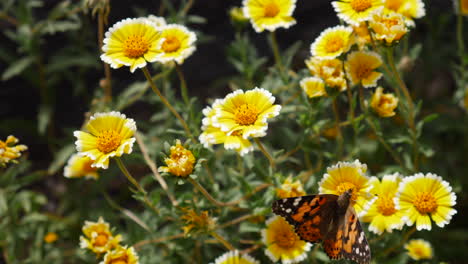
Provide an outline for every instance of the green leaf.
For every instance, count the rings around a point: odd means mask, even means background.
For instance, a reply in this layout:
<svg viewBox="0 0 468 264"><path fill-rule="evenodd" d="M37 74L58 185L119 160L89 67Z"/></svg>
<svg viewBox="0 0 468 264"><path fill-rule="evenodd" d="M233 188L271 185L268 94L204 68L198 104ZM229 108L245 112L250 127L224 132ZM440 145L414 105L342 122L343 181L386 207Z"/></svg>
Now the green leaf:
<svg viewBox="0 0 468 264"><path fill-rule="evenodd" d="M76 149L74 144L68 144L58 151L55 155L54 159L50 165L48 169L48 174L54 174L61 168L62 168L67 160L72 154Z"/></svg>
<svg viewBox="0 0 468 264"><path fill-rule="evenodd" d="M34 61L32 56L27 56L17 60L13 63L3 72L2 76L2 80L5 81L22 73L26 68L30 66L33 62Z"/></svg>
<svg viewBox="0 0 468 264"><path fill-rule="evenodd" d="M52 111L51 105L43 104L39 107L38 116L38 128L39 134L44 135L47 127L51 119Z"/></svg>

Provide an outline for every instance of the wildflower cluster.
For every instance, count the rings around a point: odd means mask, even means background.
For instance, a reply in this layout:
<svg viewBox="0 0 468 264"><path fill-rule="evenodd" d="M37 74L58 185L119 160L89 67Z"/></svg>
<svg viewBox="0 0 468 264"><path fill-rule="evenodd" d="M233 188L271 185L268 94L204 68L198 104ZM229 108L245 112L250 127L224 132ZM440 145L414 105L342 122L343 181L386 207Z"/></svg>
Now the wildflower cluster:
<svg viewBox="0 0 468 264"><path fill-rule="evenodd" d="M18 158L21 157L21 152L27 150L27 146L23 145L14 145L18 143L18 139L16 137L9 135L5 141L0 140L0 167L4 167L9 163L16 163Z"/></svg>

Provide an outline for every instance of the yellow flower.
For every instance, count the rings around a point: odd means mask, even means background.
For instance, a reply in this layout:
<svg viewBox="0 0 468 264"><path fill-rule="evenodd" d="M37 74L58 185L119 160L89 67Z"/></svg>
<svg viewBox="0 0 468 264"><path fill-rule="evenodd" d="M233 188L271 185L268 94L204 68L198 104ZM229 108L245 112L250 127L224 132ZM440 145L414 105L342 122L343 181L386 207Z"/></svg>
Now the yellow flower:
<svg viewBox="0 0 468 264"><path fill-rule="evenodd" d="M411 239L406 245L405 243L405 248L407 251L407 253L413 260L430 259L433 257L433 251L431 246L430 243L422 239Z"/></svg>
<svg viewBox="0 0 468 264"><path fill-rule="evenodd" d="M280 105L274 105L275 99L269 91L261 88L257 88L245 92L242 90L237 90L227 95L217 106L213 108L215 112L212 118L212 126L219 128L228 135L234 135L241 136L245 139L252 137L262 137L266 135L266 131L268 128L268 119L275 117L279 114L281 107Z"/></svg>
<svg viewBox="0 0 468 264"><path fill-rule="evenodd" d="M110 230L110 227L108 223L104 221L101 216L97 222L85 221L85 225L83 226L82 230L85 236L86 237L80 236L80 248L86 248L91 250L97 254L101 254L109 251L112 249L117 247L121 241L121 235L113 236Z"/></svg>
<svg viewBox="0 0 468 264"><path fill-rule="evenodd" d="M6 164L10 162L15 163L17 163L16 159L20 157L21 156L21 152L27 150L27 146L23 145L19 145L13 146L18 143L18 139L10 134L5 141L0 140L0 167L6 166Z"/></svg>
<svg viewBox="0 0 468 264"><path fill-rule="evenodd" d="M401 180L400 174L396 173L392 175L385 175L381 181L375 177L370 177L370 182L372 189L370 192L378 197L375 201L371 202L366 205L366 212L361 219L364 222L370 222L369 230L380 235L385 231L390 233L394 229L400 229L404 226L405 222L403 218L403 212L395 208L394 198Z"/></svg>
<svg viewBox="0 0 468 264"><path fill-rule="evenodd" d="M352 25L359 25L360 22L368 21L371 17L372 13L384 7L382 5L382 0L340 0L332 2L332 5L339 18Z"/></svg>
<svg viewBox="0 0 468 264"><path fill-rule="evenodd" d="M78 178L83 177L96 179L100 176L97 172L97 168L95 168L91 166L94 161L92 160L88 157L84 157L77 154L73 154L69 159L64 169L64 176L68 178Z"/></svg>
<svg viewBox="0 0 468 264"><path fill-rule="evenodd" d="M405 214L406 224L410 226L416 223L417 230L422 230L424 229L431 230L431 218L439 227L443 227L450 222L451 218L457 211L452 208L456 203L456 196L452 191L452 189L448 182L443 181L441 177L431 173L425 174L418 173L412 176L404 178L399 187L397 195L395 199L396 208L402 210Z"/></svg>
<svg viewBox="0 0 468 264"><path fill-rule="evenodd" d="M468 0L458 0L459 4L459 12L463 15L468 15Z"/></svg>
<svg viewBox="0 0 468 264"><path fill-rule="evenodd" d="M276 189L276 193L278 197L282 199L285 198L302 196L306 195L301 182L298 180L293 182L291 176L289 176L280 187Z"/></svg>
<svg viewBox="0 0 468 264"><path fill-rule="evenodd" d="M306 77L300 81L300 85L301 87L308 96L310 98L325 96L327 95L325 88L325 84L322 79L315 77Z"/></svg>
<svg viewBox="0 0 468 264"><path fill-rule="evenodd" d="M358 45L359 49L359 50L363 50L366 45L370 43L371 43L371 37L366 22L362 22L357 26L352 26L353 30L353 40L352 42Z"/></svg>
<svg viewBox="0 0 468 264"><path fill-rule="evenodd" d="M166 20L165 21L164 17L161 17L153 15L150 15L145 18L149 20L157 27L163 27L167 25Z"/></svg>
<svg viewBox="0 0 468 264"><path fill-rule="evenodd" d="M337 26L325 29L314 41L311 45L311 55L320 59L333 59L348 51L350 47L351 41L352 28L343 26Z"/></svg>
<svg viewBox="0 0 468 264"><path fill-rule="evenodd" d="M260 264L260 262L259 262L248 255L246 254L242 254L242 255L236 250L232 251L227 252L216 259L214 263L210 263L213 264Z"/></svg>
<svg viewBox="0 0 468 264"><path fill-rule="evenodd" d="M355 51L348 55L345 63L345 67L347 75L350 79L351 85L355 85L362 84L366 88L374 87L377 85L377 81L382 77L382 73L374 71L376 69L381 66L383 62L380 56L376 52L371 52Z"/></svg>
<svg viewBox="0 0 468 264"><path fill-rule="evenodd" d="M232 149L238 152L242 156L254 150L252 144L249 140L243 138L241 132L235 132L228 135L228 133L224 132L219 128L213 126L212 120L215 114L214 108L218 108L222 101L221 99L216 99L212 107L209 106L202 110L205 117L204 117L202 121L202 129L203 131L199 138L200 142L207 148L214 144L224 144L225 149Z"/></svg>
<svg viewBox="0 0 468 264"><path fill-rule="evenodd" d="M128 154L132 152L132 147L135 141L133 135L136 130L136 125L133 119L126 118L126 115L114 111L113 112L103 113L97 113L93 115L85 126L85 128L90 132L76 131L75 130L74 135L78 140L75 142L79 156L88 156L93 162L90 167L108 169L109 158L116 156L119 157L124 153Z"/></svg>
<svg viewBox="0 0 468 264"><path fill-rule="evenodd" d="M167 166L161 166L158 171L166 172L170 173L176 176L185 177L189 175L193 172L194 165L196 160L194 156L191 151L185 148L181 145L181 141L177 140L175 145L170 147L170 152L171 152L169 157L165 158L164 162L165 162Z"/></svg>
<svg viewBox="0 0 468 264"><path fill-rule="evenodd" d="M177 62L178 64L182 64L186 58L190 56L196 49L194 44L197 39L195 33L189 30L184 26L176 24L170 24L163 27L158 41L156 46L158 53L155 58L156 61L163 63L167 63L173 61Z"/></svg>
<svg viewBox="0 0 468 264"><path fill-rule="evenodd" d="M266 223L266 229L262 229L262 242L266 245L265 254L274 262L281 260L283 264L294 263L300 262L307 257L307 251L309 251L312 245L300 239L294 230L294 227L289 224L285 219L279 216L272 216Z"/></svg>
<svg viewBox="0 0 468 264"><path fill-rule="evenodd" d="M370 105L371 107L379 116L384 117L390 117L395 115L394 111L398 104L398 98L395 97L392 93L384 94L383 93L383 89L382 87L378 87L375 92L372 96Z"/></svg>
<svg viewBox="0 0 468 264"><path fill-rule="evenodd" d="M58 240L58 235L54 232L48 232L44 237L44 241L49 244L54 242Z"/></svg>
<svg viewBox="0 0 468 264"><path fill-rule="evenodd" d="M102 49L104 53L101 56L101 60L109 64L113 68L119 68L125 65L130 67L130 71L133 72L138 68L142 68L146 66L147 62L154 62L158 54L157 47L157 42L159 35L158 27L150 21L152 20L145 18L128 18L114 24L106 33Z"/></svg>
<svg viewBox="0 0 468 264"><path fill-rule="evenodd" d="M192 234L207 233L215 229L216 224L216 220L210 217L208 211L202 211L201 213L197 213L195 210L188 208L182 208L184 215L181 216L181 219L187 224L183 228L185 236Z"/></svg>
<svg viewBox="0 0 468 264"><path fill-rule="evenodd" d="M388 13L381 12L373 14L373 19L369 21L370 27L374 33L374 37L378 40L383 42L387 44L391 44L399 40L406 34L408 30L405 24L404 18L402 15L395 12L386 12Z"/></svg>
<svg viewBox="0 0 468 264"><path fill-rule="evenodd" d="M337 59L323 59L315 57L311 57L310 59L305 61L306 64L311 73L314 77L318 77L322 79L327 87L338 89L340 91L346 90L346 81L343 69L343 64L341 60Z"/></svg>
<svg viewBox="0 0 468 264"><path fill-rule="evenodd" d="M352 189L352 195L350 201L359 217L364 213L365 205L375 199L370 193L372 187L367 176L365 174L367 170L367 166L359 162L359 160L355 160L354 162L339 162L335 165L327 168L327 172L319 183L319 193L324 194L331 194L340 195L350 189Z"/></svg>
<svg viewBox="0 0 468 264"><path fill-rule="evenodd" d="M244 16L250 19L255 31L259 33L265 30L274 31L278 28L282 27L284 28L288 28L296 23L295 19L291 16L295 8L296 0L243 0L243 8Z"/></svg>
<svg viewBox="0 0 468 264"><path fill-rule="evenodd" d="M120 246L115 249L107 252L100 264L138 264L139 262L139 258L133 247L127 248L127 246L124 247Z"/></svg>
<svg viewBox="0 0 468 264"><path fill-rule="evenodd" d="M425 11L424 2L421 0L383 0L384 2L385 12L393 11L402 14L406 19L406 24L410 26L414 26L414 22L413 19L422 17L425 15Z"/></svg>

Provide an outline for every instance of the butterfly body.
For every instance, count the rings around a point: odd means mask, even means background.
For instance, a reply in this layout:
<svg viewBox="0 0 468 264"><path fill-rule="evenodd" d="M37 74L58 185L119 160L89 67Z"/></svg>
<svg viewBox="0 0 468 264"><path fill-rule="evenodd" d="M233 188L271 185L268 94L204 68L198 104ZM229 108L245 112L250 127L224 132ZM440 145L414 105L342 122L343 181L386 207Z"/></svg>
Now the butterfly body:
<svg viewBox="0 0 468 264"><path fill-rule="evenodd" d="M341 259L341 258L353 260L360 264L366 264L370 263L371 253L366 238L352 205L350 201L352 190L348 190L339 196L331 194L322 194L288 198L275 201L272 207L274 213L283 217L295 228L295 231L301 239L311 243L317 243L322 242L324 250L331 259Z"/></svg>

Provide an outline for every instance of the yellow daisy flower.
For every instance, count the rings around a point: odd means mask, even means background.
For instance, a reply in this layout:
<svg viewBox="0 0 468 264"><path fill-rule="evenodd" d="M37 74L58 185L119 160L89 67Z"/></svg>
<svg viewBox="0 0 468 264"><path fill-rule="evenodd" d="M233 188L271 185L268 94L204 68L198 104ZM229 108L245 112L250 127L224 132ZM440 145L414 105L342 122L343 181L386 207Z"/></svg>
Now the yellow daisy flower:
<svg viewBox="0 0 468 264"><path fill-rule="evenodd" d="M346 90L346 81L343 69L343 62L338 59L324 59L315 57L311 57L311 58L305 61L306 64L311 74L315 77L320 77L324 81L326 86L332 88L338 89L340 91Z"/></svg>
<svg viewBox="0 0 468 264"><path fill-rule="evenodd" d="M370 52L356 51L349 54L345 63L345 68L348 76L352 85L362 84L364 88L369 88L377 86L377 81L382 77L382 73L374 71L376 69L381 66L383 62L380 56L374 52Z"/></svg>
<svg viewBox="0 0 468 264"><path fill-rule="evenodd" d="M325 29L314 41L311 45L311 53L313 57L317 57L319 59L333 59L348 51L350 47L351 41L352 28L343 26L339 25L341 26L337 26Z"/></svg>
<svg viewBox="0 0 468 264"><path fill-rule="evenodd" d="M409 26L414 26L414 22L413 19L424 17L426 12L423 0L383 0L384 7L385 7L384 11L387 12L393 11L402 14L406 19L405 23Z"/></svg>
<svg viewBox="0 0 468 264"><path fill-rule="evenodd" d="M383 92L383 88L382 87L378 87L375 92L372 96L370 105L371 107L379 116L384 117L391 117L395 115L394 109L398 106L398 98L397 98L391 93L384 94Z"/></svg>
<svg viewBox="0 0 468 264"><path fill-rule="evenodd" d="M369 181L372 188L370 192L378 197L375 201L368 203L365 207L365 212L361 219L364 222L370 222L369 230L380 235L385 231L391 233L393 229L400 229L404 226L405 222L403 218L403 212L395 208L394 198L401 180L400 174L396 173L392 175L385 175L381 181L375 177L371 177Z"/></svg>
<svg viewBox="0 0 468 264"><path fill-rule="evenodd" d="M372 39L371 38L366 22L362 22L357 26L352 26L353 29L353 33L352 37L353 41L352 42L358 46L359 50L363 50L367 44L370 44Z"/></svg>
<svg viewBox="0 0 468 264"><path fill-rule="evenodd" d="M128 154L132 152L132 147L135 141L135 137L132 137L136 130L136 125L133 119L126 118L126 115L114 111L113 112L103 113L97 113L93 115L85 126L85 128L90 132L76 131L75 130L74 135L78 140L75 142L79 156L86 156L95 162L91 163L91 167L107 169L109 162L109 158L116 156L119 157L124 153Z"/></svg>
<svg viewBox="0 0 468 264"><path fill-rule="evenodd" d="M163 27L161 34L156 46L158 51L158 53L154 60L163 63L167 63L173 61L177 62L178 64L182 64L186 58L190 56L197 48L193 45L197 39L195 33L189 30L184 26L176 24L170 24Z"/></svg>
<svg viewBox="0 0 468 264"><path fill-rule="evenodd" d="M327 172L319 183L319 193L324 194L331 194L340 195L350 189L352 189L351 203L354 207L356 213L360 216L365 212L366 204L376 199L370 193L372 186L369 181L369 179L365 174L367 170L367 166L356 159L354 162L339 162L335 165L327 168Z"/></svg>
<svg viewBox="0 0 468 264"><path fill-rule="evenodd" d="M54 232L48 232L44 237L44 242L49 243L49 244L54 242L58 240L58 235Z"/></svg>
<svg viewBox="0 0 468 264"><path fill-rule="evenodd" d="M192 152L182 146L181 141L177 140L175 145L170 147L170 156L164 159L167 166L163 166L159 167L159 171L164 172L170 173L176 176L183 177L190 175L193 171L195 162L195 158Z"/></svg>
<svg viewBox="0 0 468 264"><path fill-rule="evenodd" d="M73 154L69 159L64 169L64 176L67 178L77 178L84 177L89 178L96 179L100 176L97 172L97 168L92 167L93 162L95 162L88 157L84 156L84 157L77 154Z"/></svg>
<svg viewBox="0 0 468 264"><path fill-rule="evenodd" d="M301 240L295 232L293 227L283 218L279 216L274 216L266 221L266 229L262 229L262 242L266 245L265 254L274 262L280 261L284 264L300 262L307 257L307 251L309 251L312 245L305 241Z"/></svg>
<svg viewBox="0 0 468 264"><path fill-rule="evenodd" d="M413 260L430 259L433 257L433 250L429 242L426 241L422 239L411 239L406 245L405 243L405 248L407 251L407 253Z"/></svg>
<svg viewBox="0 0 468 264"><path fill-rule="evenodd" d="M340 0L332 2L332 5L339 18L343 20L347 23L353 25L358 25L362 22L367 21L371 18L372 13L384 7L382 5L382 0Z"/></svg>
<svg viewBox="0 0 468 264"><path fill-rule="evenodd" d="M266 131L268 128L268 119L275 117L279 114L281 107L280 105L274 105L275 99L270 92L262 88L257 88L245 92L242 90L237 90L227 95L219 104L219 105L213 108L215 112L212 119L212 125L219 128L228 135L234 134L240 136L247 140L250 137L262 137L266 135Z"/></svg>
<svg viewBox="0 0 468 264"><path fill-rule="evenodd" d="M147 62L154 62L158 54L157 45L157 41L159 38L159 32L157 26L148 19L146 18L127 18L113 25L105 34L104 44L102 48L103 52L101 56L101 60L109 64L113 68L119 68L125 65L130 67L130 71L133 72L138 68L142 68L146 66Z"/></svg>
<svg viewBox="0 0 468 264"><path fill-rule="evenodd" d="M415 223L417 230L431 230L431 218L439 227L443 227L450 222L451 218L457 211L452 208L456 203L456 196L452 191L452 189L448 182L443 181L441 177L431 173L425 174L418 173L412 176L404 178L399 187L397 195L395 199L396 208L404 211L407 225L411 226Z"/></svg>
<svg viewBox="0 0 468 264"><path fill-rule="evenodd" d="M280 187L276 189L276 193L278 197L282 199L285 198L295 197L302 196L306 195L301 182L298 180L293 182L292 178L290 175L283 183Z"/></svg>
<svg viewBox="0 0 468 264"><path fill-rule="evenodd" d="M260 264L260 262L259 262L248 255L246 254L242 254L242 255L236 250L232 251L230 251L225 253L216 259L214 263L210 263L213 264Z"/></svg>
<svg viewBox="0 0 468 264"><path fill-rule="evenodd" d="M217 99L213 104L213 108L208 106L202 111L205 116L202 121L202 131L203 131L199 137L200 142L204 145L204 147L208 148L215 144L224 144L224 148L228 150L232 149L239 153L242 156L254 150L252 143L249 140L245 139L239 131L236 131L230 134L223 132L220 128L212 126L212 119L215 114L214 108L218 106L222 101L221 99Z"/></svg>
<svg viewBox="0 0 468 264"><path fill-rule="evenodd" d="M374 33L373 36L378 40L383 42L388 45L400 40L408 31L405 22L404 18L402 15L395 12L390 12L386 13L382 12L377 13L373 14L373 19L369 21L370 27Z"/></svg>
<svg viewBox="0 0 468 264"><path fill-rule="evenodd" d="M292 16L296 4L296 0L243 0L243 8L244 16L250 19L255 31L259 33L264 31L265 29L269 31L274 31L278 28L282 27L284 28L288 28L296 23L295 19Z"/></svg>
<svg viewBox="0 0 468 264"><path fill-rule="evenodd" d="M121 235L113 236L112 232L110 231L110 227L108 223L104 221L104 219L100 216L98 222L85 221L85 225L83 226L82 230L85 236L80 236L80 248L86 248L91 250L97 254L101 254L109 251L118 246L121 241Z"/></svg>
<svg viewBox="0 0 468 264"><path fill-rule="evenodd" d="M23 145L14 145L19 142L17 138L11 135L10 134L5 141L0 140L0 167L6 166L6 164L11 162L13 163L17 163L16 159L17 159L21 156L21 152L27 150L27 146Z"/></svg>
<svg viewBox="0 0 468 264"><path fill-rule="evenodd" d="M315 77L306 77L300 81L300 86L304 91L310 99L311 98L325 96L327 95L325 88L325 84L323 80L319 78Z"/></svg>
<svg viewBox="0 0 468 264"><path fill-rule="evenodd" d="M127 246L121 247L123 246L120 246L115 249L107 252L100 264L138 264L139 262L139 258L133 247L127 248Z"/></svg>

